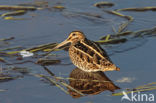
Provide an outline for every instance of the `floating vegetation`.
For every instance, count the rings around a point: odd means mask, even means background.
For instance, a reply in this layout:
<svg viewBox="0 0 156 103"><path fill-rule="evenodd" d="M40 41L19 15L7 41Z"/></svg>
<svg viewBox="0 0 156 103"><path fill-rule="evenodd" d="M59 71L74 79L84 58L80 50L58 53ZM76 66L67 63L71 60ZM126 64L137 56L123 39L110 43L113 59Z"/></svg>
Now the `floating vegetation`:
<svg viewBox="0 0 156 103"><path fill-rule="evenodd" d="M61 90L67 94L69 94L67 90L65 90L61 85L60 87L60 83L59 85L57 81L53 79L48 76L43 75L39 74L37 74L35 75L34 76L43 78L47 80L47 82L48 80L50 84L51 82L51 84L56 86L57 87L61 89L59 90Z"/></svg>
<svg viewBox="0 0 156 103"><path fill-rule="evenodd" d="M118 34L119 33L123 32L126 28L132 21L128 21L128 22L123 23L119 26L118 30Z"/></svg>
<svg viewBox="0 0 156 103"><path fill-rule="evenodd" d="M155 6L153 7L142 7L130 8L117 9L116 11L137 11L141 12L146 11L156 11L156 7Z"/></svg>
<svg viewBox="0 0 156 103"><path fill-rule="evenodd" d="M10 37L8 38L0 39L0 41L6 41L15 39L15 37Z"/></svg>
<svg viewBox="0 0 156 103"><path fill-rule="evenodd" d="M121 33L115 34L120 37L123 36L127 36L131 34L132 33L134 32L131 31L126 31Z"/></svg>
<svg viewBox="0 0 156 103"><path fill-rule="evenodd" d="M8 74L0 73L0 82L3 82L11 80L16 79L16 77L14 77Z"/></svg>
<svg viewBox="0 0 156 103"><path fill-rule="evenodd" d="M2 14L1 13L1 17L8 16L12 16L23 15L28 11L24 10L19 10L15 11L9 12Z"/></svg>
<svg viewBox="0 0 156 103"><path fill-rule="evenodd" d="M32 6L18 6L14 5L16 6L12 5L0 5L0 10L28 10L32 11L37 10L37 8Z"/></svg>
<svg viewBox="0 0 156 103"><path fill-rule="evenodd" d="M0 71L0 82L6 82L12 80L14 80L18 78L22 78L24 76L22 75L29 74L30 73L30 69L24 67L10 66L12 67L2 68L1 66Z"/></svg>
<svg viewBox="0 0 156 103"><path fill-rule="evenodd" d="M133 20L133 17L132 16L128 16L120 13L116 11L103 10L106 12L114 15L115 15L125 18L128 20Z"/></svg>
<svg viewBox="0 0 156 103"><path fill-rule="evenodd" d="M12 56L10 55L14 56L12 55L18 56L15 54L20 53L20 51L11 51L7 52L0 52L5 55L9 55Z"/></svg>
<svg viewBox="0 0 156 103"><path fill-rule="evenodd" d="M0 49L0 51L4 51L13 50L19 49L23 49L23 47L19 46L14 46L16 47L11 47L3 49Z"/></svg>
<svg viewBox="0 0 156 103"><path fill-rule="evenodd" d="M29 74L30 73L30 69L29 69L25 67L19 67L15 66L15 67L8 68L11 70L22 74Z"/></svg>
<svg viewBox="0 0 156 103"><path fill-rule="evenodd" d="M40 45L38 46L26 49L26 51L32 52L43 51L49 49L47 50L52 49L58 44L56 43L50 43L48 44Z"/></svg>
<svg viewBox="0 0 156 103"><path fill-rule="evenodd" d="M125 38L120 38L122 39L119 38L117 39L102 40L96 41L96 43L103 44L115 44L124 43L128 40Z"/></svg>
<svg viewBox="0 0 156 103"><path fill-rule="evenodd" d="M0 93L1 92L7 91L4 89L0 89Z"/></svg>
<svg viewBox="0 0 156 103"><path fill-rule="evenodd" d="M5 62L4 58L0 57L0 62L6 63Z"/></svg>
<svg viewBox="0 0 156 103"><path fill-rule="evenodd" d="M6 16L8 17L3 17L4 20L26 20L26 18L18 18L10 16Z"/></svg>
<svg viewBox="0 0 156 103"><path fill-rule="evenodd" d="M96 41L96 43L103 44L114 44L123 43L127 41L127 39L125 38L120 38L114 39L113 40L112 35L109 34L103 37L98 41Z"/></svg>
<svg viewBox="0 0 156 103"><path fill-rule="evenodd" d="M0 56L6 56L4 57L11 56L7 53L5 52L1 52L0 50Z"/></svg>
<svg viewBox="0 0 156 103"><path fill-rule="evenodd" d="M127 90L124 91L128 94L132 92L132 91L135 92L143 92L147 91L156 90L156 82L151 82L153 83L149 83L145 85L136 87L137 88L133 88L132 90L125 91ZM112 96L120 96L124 94L121 92L117 93L113 93Z"/></svg>
<svg viewBox="0 0 156 103"><path fill-rule="evenodd" d="M123 43L129 40L130 39L138 37L149 36L149 37L155 34L156 34L156 27L155 27L151 29L149 29L136 31L132 32L133 31L127 31L120 33L119 33L112 35L109 34L105 36L101 37L99 41L95 41L98 43L103 44L114 44Z"/></svg>
<svg viewBox="0 0 156 103"><path fill-rule="evenodd" d="M156 27L154 27L154 28L142 30L137 31L134 33L134 37L136 37L149 36L150 37L156 35Z"/></svg>
<svg viewBox="0 0 156 103"><path fill-rule="evenodd" d="M40 7L48 7L48 2L46 1L36 1L32 3L27 3L17 4L20 6L27 6Z"/></svg>
<svg viewBox="0 0 156 103"><path fill-rule="evenodd" d="M102 1L104 2L99 2L94 4L93 6L100 8L103 8L110 7L114 6L114 3L108 2L106 2Z"/></svg>
<svg viewBox="0 0 156 103"><path fill-rule="evenodd" d="M58 64L62 61L58 60L54 60L44 59L39 59L36 63L40 65L45 66L56 64Z"/></svg>
<svg viewBox="0 0 156 103"><path fill-rule="evenodd" d="M65 7L60 5L56 5L51 8L62 10L66 8Z"/></svg>
<svg viewBox="0 0 156 103"><path fill-rule="evenodd" d="M35 3L30 3L15 5L0 5L0 10L6 10L4 11L8 10L10 11L2 14L1 13L1 18L2 16L4 20L26 20L29 18L16 18L12 16L17 16L26 14L28 10L29 11L41 10L47 8L48 8L48 2L33 2Z"/></svg>
<svg viewBox="0 0 156 103"><path fill-rule="evenodd" d="M118 34L119 33L123 32L128 25L133 21L133 17L131 16L124 15L116 11L103 10L106 12L114 15L115 15L119 16L128 20L128 22L123 23L119 26L118 30Z"/></svg>
<svg viewBox="0 0 156 103"><path fill-rule="evenodd" d="M44 71L45 70L51 75L49 76L48 76L40 74L33 74L33 76L34 76L46 79L48 81L49 81L50 84L54 85L67 94L71 94L63 87L65 87L77 93L82 96L86 96L84 94L79 91L75 89L69 85L64 81L62 79L60 80L57 76L53 75L55 74L51 72L48 68L44 67Z"/></svg>
<svg viewBox="0 0 156 103"><path fill-rule="evenodd" d="M134 32L130 31L121 32L114 34L113 35L109 34L100 38L100 40L94 42L96 42L100 44L115 44L124 43L128 41L130 39L129 36L131 36L131 38L138 37L147 36L151 36L155 34L156 34L156 27L155 27L151 29L150 29L135 31ZM49 44L45 44L37 46L31 48L23 49L19 51L15 51L3 52L8 49L8 50L12 48L7 48L0 50L0 52L1 50L0 55L6 55L4 56L10 55L14 55L20 53L22 51L27 51L31 53L35 53L40 51L41 52L47 52L42 54L44 55L41 56L43 56L47 55L53 51L57 51L59 50L66 49L64 50L68 49L68 46L61 49L53 50L53 48L58 44L56 43L47 43ZM14 39L12 38L8 38L4 39L0 39L0 40L4 41ZM12 49L14 49L13 47Z"/></svg>
<svg viewBox="0 0 156 103"><path fill-rule="evenodd" d="M58 44L56 43L48 43L50 44L45 44L34 47L20 50L21 51L14 51L6 52L6 54L11 55L19 53L22 51L27 51L31 53L42 51L50 51ZM7 48L6 47L6 49L7 49Z"/></svg>
<svg viewBox="0 0 156 103"><path fill-rule="evenodd" d="M111 37L111 39L115 37L120 37L124 36L122 37L127 36L133 33L132 31L125 31L125 32L114 34L116 35L111 35L109 34L105 36L101 37L100 40L107 40L108 39L107 36L109 35L109 40Z"/></svg>

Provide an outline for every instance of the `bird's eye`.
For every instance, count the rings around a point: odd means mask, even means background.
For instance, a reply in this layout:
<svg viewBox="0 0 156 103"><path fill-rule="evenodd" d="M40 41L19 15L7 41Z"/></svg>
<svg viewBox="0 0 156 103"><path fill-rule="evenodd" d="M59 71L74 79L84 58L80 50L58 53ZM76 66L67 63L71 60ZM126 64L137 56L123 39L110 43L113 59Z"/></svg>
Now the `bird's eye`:
<svg viewBox="0 0 156 103"><path fill-rule="evenodd" d="M74 36L77 34L72 34Z"/></svg>

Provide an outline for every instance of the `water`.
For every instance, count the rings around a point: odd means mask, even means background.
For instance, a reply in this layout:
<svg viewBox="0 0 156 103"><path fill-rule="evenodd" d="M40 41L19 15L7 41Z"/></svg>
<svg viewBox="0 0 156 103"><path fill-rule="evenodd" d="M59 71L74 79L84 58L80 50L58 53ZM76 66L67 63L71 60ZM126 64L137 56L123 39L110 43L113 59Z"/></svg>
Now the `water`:
<svg viewBox="0 0 156 103"><path fill-rule="evenodd" d="M15 39L11 41L9 45L0 48L16 46L20 46L28 48L34 46L54 42L60 42L64 40L72 30L80 30L84 32L89 39L97 41L102 36L113 33L112 26L118 27L121 22L126 21L126 20L117 16L108 14L97 8L91 5L101 0L92 1L88 0L72 1L67 0L65 1L61 0L57 1L46 0L50 6L55 5L59 3L67 8L62 11L50 11L46 9L44 10L31 11L24 15L19 17L28 18L28 20L5 20L0 17L0 38L15 37ZM24 75L24 77L22 78L6 82L0 82L0 89L8 89L4 92L0 92L0 103L44 103L42 102L49 103L53 102L56 103L68 102L73 103L96 103L107 102L112 103L121 102L121 96L111 96L112 92L106 91L100 93L96 95L91 95L78 98L73 98L62 91L57 87L49 84L42 81L38 78L30 75ZM144 44L134 49L125 52L119 53L115 53L111 57L112 61L122 69L118 72L115 71L111 72L106 72L107 77L113 81L115 85L120 87L121 89L130 88L134 88L138 86L153 82L155 82L155 74L156 60L155 55L156 49L154 45L156 42L154 36L149 38L147 37L136 42L129 42L119 48L119 51L123 49L132 47L138 43ZM149 11L145 12L120 12L126 15L134 16L134 21L129 25L127 29L133 31L142 29L151 28L155 26L156 18L155 12ZM75 67L71 63L67 52L64 51L54 52L59 55L63 63L69 64L71 65L55 65L47 67L57 76L69 77L69 75ZM135 7L156 6L156 0L143 0L139 1L123 0L108 0L116 4L113 8L107 8L111 10L115 9L131 7ZM30 68L32 73L48 74L41 66L30 63L25 63L21 67L25 67ZM34 2L33 0L29 1L23 0L24 1L18 0L1 0L0 5L10 5L24 3L29 3ZM115 81L125 78L133 79L129 82L120 83ZM86 13L98 14L102 16L102 19L86 15ZM107 51L111 52L114 50L112 49L118 50L115 45L113 49L103 46ZM155 90L144 93L151 93L156 94ZM2 67L6 67L2 62L1 64ZM114 92L118 92L122 90L118 90ZM0 11L1 14L5 11ZM22 65L17 64L16 66L20 66ZM33 18L32 15L36 15ZM31 59L30 57L25 59ZM124 102L129 102L125 100Z"/></svg>

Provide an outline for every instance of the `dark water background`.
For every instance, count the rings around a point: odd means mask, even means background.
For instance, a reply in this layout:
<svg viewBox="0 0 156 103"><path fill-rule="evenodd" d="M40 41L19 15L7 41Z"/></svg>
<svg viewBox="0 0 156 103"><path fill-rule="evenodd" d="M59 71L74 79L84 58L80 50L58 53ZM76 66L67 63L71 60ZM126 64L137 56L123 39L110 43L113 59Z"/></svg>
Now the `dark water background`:
<svg viewBox="0 0 156 103"><path fill-rule="evenodd" d="M31 12L31 11L24 15L19 17L30 18L27 20L5 20L0 17L0 38L15 37L9 46L22 46L27 48L38 45L54 42L59 42L64 40L72 30L80 30L84 32L89 39L97 41L102 36L113 33L112 26L116 27L122 22L127 20L116 16L108 14L104 12L100 9L93 6L93 4L101 0L96 0L92 1L88 0L46 0L50 6L56 5L58 2L62 5L66 7L66 9L62 11L50 11L45 9ZM49 84L45 83L38 78L29 75L25 75L24 78L17 79L12 81L4 82L0 83L0 89L9 89L4 92L0 92L0 103L62 103L66 102L73 103L104 103L102 102L111 103L121 103L121 96L111 96L111 92L105 91L97 95L87 96L75 99L61 91L60 89L55 86L50 86ZM105 74L118 86L122 89L128 88L132 88L149 83L154 82L156 77L155 75L156 67L156 49L155 45L156 41L154 35L153 37L141 39L124 44L121 48L114 48L117 49L125 49L137 44L144 44L136 48L122 53L116 53L111 56L112 61L121 68L120 72L106 72ZM142 29L151 28L156 26L156 12L152 11L147 11L145 12L120 12L122 13L134 17L134 21L129 25L127 29L134 31ZM128 0L109 0L107 1L112 2L116 5L111 8L106 8L109 10L131 7L135 7L156 6L156 0L134 0L136 1ZM72 65L65 65L67 66L57 65L49 66L49 68L55 75L64 77L68 77L70 73L76 66ZM0 0L0 5L10 5L24 3L28 3L35 2L32 0ZM42 67L35 65L31 63L22 64L23 66L31 69L33 73L40 73L46 74ZM63 63L71 63L67 52L64 51L54 52L59 55ZM100 14L104 19L97 19L78 13L80 12L87 13ZM124 77L134 78L130 83L121 83L115 82ZM151 93L156 94L156 91L150 91L145 93ZM35 14L37 16L32 17L31 14ZM110 49L105 49L108 51L113 51ZM2 67L6 65L1 64ZM1 10L0 13L4 13ZM102 47L106 48L104 45Z"/></svg>

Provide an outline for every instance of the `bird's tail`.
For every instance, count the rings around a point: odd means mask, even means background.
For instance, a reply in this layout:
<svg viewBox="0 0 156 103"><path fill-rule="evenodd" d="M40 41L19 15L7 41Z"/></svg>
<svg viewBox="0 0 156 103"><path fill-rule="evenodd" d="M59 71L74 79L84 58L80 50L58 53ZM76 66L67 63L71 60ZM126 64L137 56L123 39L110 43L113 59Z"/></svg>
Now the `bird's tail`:
<svg viewBox="0 0 156 103"><path fill-rule="evenodd" d="M116 67L113 63L113 65L108 67L103 67L102 71L112 71L117 70L115 71L120 71L120 68Z"/></svg>
<svg viewBox="0 0 156 103"><path fill-rule="evenodd" d="M116 71L120 71L120 68L116 67Z"/></svg>

